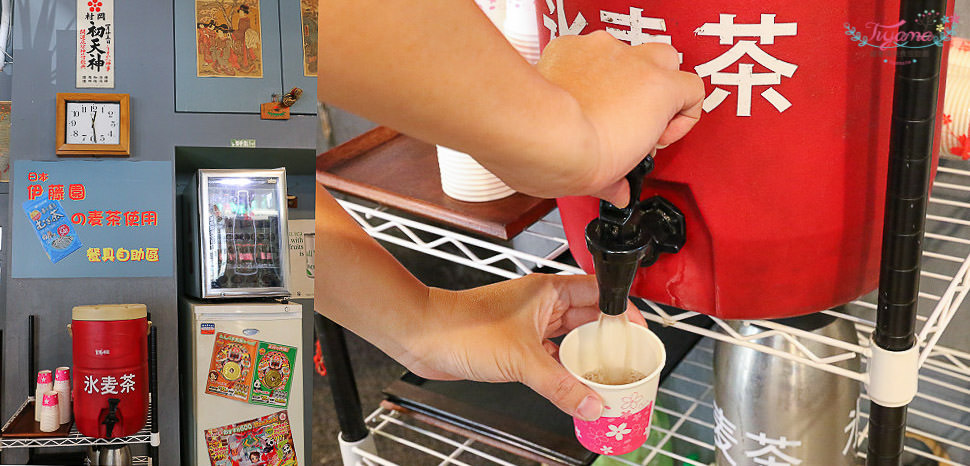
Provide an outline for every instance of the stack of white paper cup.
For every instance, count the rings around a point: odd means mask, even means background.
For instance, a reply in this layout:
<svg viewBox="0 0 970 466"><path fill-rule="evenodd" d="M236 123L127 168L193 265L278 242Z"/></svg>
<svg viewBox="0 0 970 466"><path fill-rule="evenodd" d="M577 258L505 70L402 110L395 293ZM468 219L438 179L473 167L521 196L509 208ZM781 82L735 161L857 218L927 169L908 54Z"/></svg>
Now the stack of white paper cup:
<svg viewBox="0 0 970 466"><path fill-rule="evenodd" d="M437 146L437 151L442 187L445 194L454 199L469 202L485 202L505 198L516 192L468 155L442 146Z"/></svg>
<svg viewBox="0 0 970 466"><path fill-rule="evenodd" d="M948 68L943 109L943 123L941 129L941 134L939 151L941 156L945 157L965 159L970 158L970 40L953 37L950 43Z"/></svg>
<svg viewBox="0 0 970 466"><path fill-rule="evenodd" d="M506 38L513 46L529 63L534 64L539 60L540 52L535 4L534 0L506 0L505 16L502 29Z"/></svg>
<svg viewBox="0 0 970 466"><path fill-rule="evenodd" d="M42 399L45 393L53 389L53 382L51 370L43 370L37 373L37 383L35 391L35 421L40 423L41 417Z"/></svg>
<svg viewBox="0 0 970 466"><path fill-rule="evenodd" d="M506 7L506 0L474 0L479 7L489 18L496 27L500 29L502 28L505 17Z"/></svg>
<svg viewBox="0 0 970 466"><path fill-rule="evenodd" d="M60 427L58 400L58 393L51 390L43 394L42 398L40 416L40 430L43 432L52 432L56 430Z"/></svg>
<svg viewBox="0 0 970 466"><path fill-rule="evenodd" d="M53 391L58 392L59 420L60 424L64 424L70 422L72 416L71 411L70 376L70 369L67 367L58 367L55 371L53 387Z"/></svg>

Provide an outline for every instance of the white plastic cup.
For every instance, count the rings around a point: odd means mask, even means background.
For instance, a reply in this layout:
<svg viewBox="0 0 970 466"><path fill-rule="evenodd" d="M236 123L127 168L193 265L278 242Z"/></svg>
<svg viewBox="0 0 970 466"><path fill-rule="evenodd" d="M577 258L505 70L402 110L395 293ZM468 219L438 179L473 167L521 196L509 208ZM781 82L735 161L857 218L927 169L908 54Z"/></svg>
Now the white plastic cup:
<svg viewBox="0 0 970 466"><path fill-rule="evenodd" d="M35 410L34 417L36 422L41 422L42 400L45 393L52 390L53 386L53 378L51 370L43 370L38 372L36 381L35 398Z"/></svg>
<svg viewBox="0 0 970 466"><path fill-rule="evenodd" d="M55 431L60 427L58 401L58 393L54 391L47 391L42 397L39 427L42 432L51 432Z"/></svg>
<svg viewBox="0 0 970 466"><path fill-rule="evenodd" d="M645 375L642 380L622 385L606 385L586 380L583 375L600 368L600 356L596 350L598 322L594 321L576 328L567 335L561 344L559 353L561 362L571 374L596 392L603 399L604 409L602 415L598 420L590 421L574 418L575 433L580 443L591 452L607 455L622 455L633 451L640 447L648 438L661 371L665 364L666 356L664 345L658 337L645 327L629 322L631 342L631 368Z"/></svg>
<svg viewBox="0 0 970 466"><path fill-rule="evenodd" d="M53 391L58 392L59 420L60 424L65 424L71 421L72 414L71 409L70 371L70 367L56 367L54 378Z"/></svg>
<svg viewBox="0 0 970 466"><path fill-rule="evenodd" d="M506 8L506 0L474 0L479 7L489 18L494 25L501 30L504 24Z"/></svg>
<svg viewBox="0 0 970 466"><path fill-rule="evenodd" d="M534 0L507 0L506 5L503 32L507 35L512 34L538 36L538 26Z"/></svg>
<svg viewBox="0 0 970 466"><path fill-rule="evenodd" d="M486 202L505 198L516 192L468 155L443 146L437 146L437 151L442 189L445 194L454 199L469 202Z"/></svg>

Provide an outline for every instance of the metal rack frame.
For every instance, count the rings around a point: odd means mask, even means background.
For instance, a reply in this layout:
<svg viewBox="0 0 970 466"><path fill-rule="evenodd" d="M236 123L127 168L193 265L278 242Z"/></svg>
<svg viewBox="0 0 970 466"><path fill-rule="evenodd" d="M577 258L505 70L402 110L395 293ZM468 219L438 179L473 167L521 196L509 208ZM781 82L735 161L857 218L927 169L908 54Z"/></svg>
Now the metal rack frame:
<svg viewBox="0 0 970 466"><path fill-rule="evenodd" d="M949 410L957 416L970 417L970 408L949 400L970 397L970 354L939 344L941 337L970 292L970 170L943 165L939 167L930 202L923 256L922 286L917 321L917 339L920 346L920 391L910 410L910 429L966 454L970 459L970 428L963 422L941 416L934 411ZM547 217L520 234L542 244L539 255L518 250L512 245L491 242L408 218L366 201L339 200L345 209L373 238L506 278L516 278L540 269L553 273L568 274L584 273L581 269L555 260L569 247L555 215ZM698 327L685 322L698 313L669 309L644 300L650 311L642 313L647 319L719 340L747 347L868 384L866 368L856 371L836 367L837 362L858 357L866 361L870 355L869 338L875 326L875 297L871 295L859 299L839 310L823 311L828 314L855 323L858 333L856 341L843 341L816 335L770 321L760 320L751 321L766 330L750 336L740 336L722 320L715 318L715 329ZM384 429L408 423L398 414L379 409L367 418L367 425L376 436L384 436ZM759 339L779 335L801 350L797 353L786 353L760 344ZM911 426L922 421L934 422L956 434L956 439ZM806 349L805 340L823 344L831 356L822 357ZM705 442L671 429L672 438L713 447L713 440ZM692 419L689 414L681 420L711 430L714 423ZM373 464L394 464L362 451L360 456ZM450 459L457 449L440 458L443 464L463 464ZM865 429L858 427L858 446L866 442ZM699 393L694 410L707 406ZM690 464L704 464L670 454L662 453ZM468 450L470 443L460 442L455 448ZM866 422L867 413L860 412L860 423ZM863 448L858 455L866 456Z"/></svg>
<svg viewBox="0 0 970 466"><path fill-rule="evenodd" d="M340 204L373 238L510 279L517 278L541 268L564 274L583 274L583 269L554 260L568 247L561 225L557 224L554 216L548 216L522 233L548 243L548 253L540 256L407 218L360 200L339 200ZM935 266L921 272L923 279L946 285L943 294L921 292L918 339L921 346L920 365L928 364L959 373L970 373L970 354L938 345L939 339L970 292L970 201L952 199L954 192L970 199L970 171L940 166L939 174L953 177L955 182L936 182L930 204L955 208L959 215L927 215L927 240L936 240L937 245L955 245L962 250L960 256L928 249L924 251L924 260L933 259ZM837 367L834 363L859 356L868 357L868 336L875 326L874 313L876 306L872 295L851 302L845 311L827 310L826 314L853 322L864 337L855 342L838 340L813 334L767 320L749 320L767 330L748 336L737 335L722 319L713 318L719 331L692 325L684 321L700 314L692 311L672 310L643 300L654 311L643 313L648 320L761 351L863 382L868 382L865 370L857 372ZM781 336L801 349L801 354L785 353L757 343L760 338ZM825 345L827 357L818 356L803 345L801 341L813 341ZM958 234L933 233L946 226L960 230Z"/></svg>
<svg viewBox="0 0 970 466"><path fill-rule="evenodd" d="M87 437L80 434L74 424L67 437L31 438L20 438L0 437L0 450L15 448L40 448L135 444L145 444L149 446L149 456L133 457L133 464L157 464L160 442L156 397L158 391L157 366L157 327L151 325L148 336L149 390L148 394L149 400L145 424L139 431L130 436L108 439ZM37 318L31 314L28 318L28 342L29 374L34 374L35 354L35 343L33 338ZM1 430L5 430L35 397L29 396L11 418L6 421ZM28 388L32 385L28 379Z"/></svg>
<svg viewBox="0 0 970 466"><path fill-rule="evenodd" d="M108 439L87 437L78 432L76 426L72 426L70 433L67 437L35 438L18 438L0 437L0 450L14 448L42 448L111 445L134 444L147 444L157 446L157 435L151 432L152 409L149 409L149 413L144 427L136 433L130 436ZM23 410L31 399L27 399L17 412Z"/></svg>
<svg viewBox="0 0 970 466"><path fill-rule="evenodd" d="M687 356L678 368L659 389L656 410L668 417L668 427L653 426L653 430L660 434L659 440L649 442L640 448L646 456L639 462L632 462L622 458L612 458L618 463L634 466L647 464L658 456L670 458L694 466L709 466L704 457L713 458L714 453L713 358L713 339L705 338ZM407 446L422 459L441 461L439 465L494 464L504 466L514 466L518 464L498 457L492 448L470 438L457 438L448 432L420 422L398 412L379 407L365 419L374 437ZM952 419L925 411L935 401L920 397L913 404L909 412L916 420L944 424L952 424ZM851 425L857 434L848 446L855 448L859 458L865 458L867 411L861 410ZM970 446L919 428L909 427L908 432L928 438L948 448L961 450L970 455ZM371 451L358 450L363 464L388 466L401 464ZM948 465L959 465L960 463L907 446L905 451L915 456ZM672 451L672 443L694 450L701 458L689 456ZM970 437L970 429L961 425L965 437ZM931 379L935 376L931 373L924 376Z"/></svg>

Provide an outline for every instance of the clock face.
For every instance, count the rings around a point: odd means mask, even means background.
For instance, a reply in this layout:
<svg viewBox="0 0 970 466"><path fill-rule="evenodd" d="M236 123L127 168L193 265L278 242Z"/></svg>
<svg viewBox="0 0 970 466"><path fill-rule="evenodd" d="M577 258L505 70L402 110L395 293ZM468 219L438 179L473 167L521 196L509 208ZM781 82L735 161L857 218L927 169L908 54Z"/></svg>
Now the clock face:
<svg viewBox="0 0 970 466"><path fill-rule="evenodd" d="M121 129L121 104L117 102L70 102L66 102L65 132L65 143L70 144L97 144L114 145L119 144Z"/></svg>

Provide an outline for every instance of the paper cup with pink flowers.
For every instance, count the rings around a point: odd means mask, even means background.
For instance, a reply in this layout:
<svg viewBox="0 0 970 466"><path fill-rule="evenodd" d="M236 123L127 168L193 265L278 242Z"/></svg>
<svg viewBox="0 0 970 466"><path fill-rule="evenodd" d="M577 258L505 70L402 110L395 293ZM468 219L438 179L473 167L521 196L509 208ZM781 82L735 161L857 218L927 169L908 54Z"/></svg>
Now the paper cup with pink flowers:
<svg viewBox="0 0 970 466"><path fill-rule="evenodd" d="M657 393L660 373L665 363L666 355L663 342L646 327L628 322L630 339L629 369L641 379L621 385L609 385L591 381L585 378L599 370L603 355L597 354L597 322L591 322L575 329L566 336L560 347L560 359L565 368L575 377L592 389L602 398L604 405L602 416L594 421L586 421L574 417L575 434L580 443L591 452L606 455L620 455L632 452L644 444L648 437Z"/></svg>

